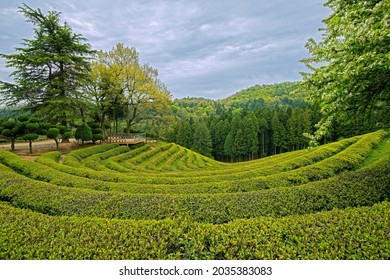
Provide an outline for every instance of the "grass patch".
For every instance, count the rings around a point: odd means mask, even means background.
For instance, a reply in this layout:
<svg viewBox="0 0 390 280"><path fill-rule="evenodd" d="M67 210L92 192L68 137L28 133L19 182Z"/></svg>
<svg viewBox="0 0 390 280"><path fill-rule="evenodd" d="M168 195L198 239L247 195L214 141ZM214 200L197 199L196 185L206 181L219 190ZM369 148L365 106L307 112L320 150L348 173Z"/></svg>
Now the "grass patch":
<svg viewBox="0 0 390 280"><path fill-rule="evenodd" d="M381 141L372 151L369 155L365 157L364 161L361 166L361 167L365 167L381 159L390 157L390 135L389 135Z"/></svg>

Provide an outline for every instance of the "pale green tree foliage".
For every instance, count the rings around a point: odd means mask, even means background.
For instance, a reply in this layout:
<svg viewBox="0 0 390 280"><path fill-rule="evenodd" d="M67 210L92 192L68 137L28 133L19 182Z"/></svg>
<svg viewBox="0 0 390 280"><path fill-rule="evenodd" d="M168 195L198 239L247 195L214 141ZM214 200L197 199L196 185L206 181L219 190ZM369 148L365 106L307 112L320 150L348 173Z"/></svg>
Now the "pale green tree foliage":
<svg viewBox="0 0 390 280"><path fill-rule="evenodd" d="M171 104L171 96L165 85L158 79L158 71L147 64L140 65L139 60L139 55L134 48L125 47L123 44L117 44L113 49L107 52L102 51L98 52L96 59L92 64L91 84L87 88L96 104L97 113L101 120L101 124L103 129L106 120L106 116L110 115L113 108L117 108L116 114L120 109L127 124L126 131L130 131L132 125L141 121L150 119L158 115L159 112L165 110Z"/></svg>
<svg viewBox="0 0 390 280"><path fill-rule="evenodd" d="M310 71L306 73L302 73L304 80L302 84L302 89L308 91L312 99L320 103L323 117L317 126L317 131L311 140L317 141L326 134L328 129L335 120L349 123L362 118L367 125L371 125L373 129L388 125L388 119L380 117L380 114L388 116L390 96L390 1L386 0L349 1L341 0L328 0L325 5L334 11L324 22L326 26L323 30L323 37L321 42L315 42L312 38L305 44L312 57L303 60Z"/></svg>

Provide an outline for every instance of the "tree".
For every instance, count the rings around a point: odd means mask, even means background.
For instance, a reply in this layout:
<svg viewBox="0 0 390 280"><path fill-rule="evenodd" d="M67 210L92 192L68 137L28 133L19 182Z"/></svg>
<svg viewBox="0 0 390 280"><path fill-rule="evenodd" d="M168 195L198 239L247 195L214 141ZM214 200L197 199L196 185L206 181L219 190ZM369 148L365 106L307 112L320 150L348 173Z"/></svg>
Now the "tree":
<svg viewBox="0 0 390 280"><path fill-rule="evenodd" d="M230 157L231 162L235 161L234 160L234 144L235 136L233 132L234 131L230 131L227 136L224 143L224 152L225 156Z"/></svg>
<svg viewBox="0 0 390 280"><path fill-rule="evenodd" d="M299 111L301 112L300 117L301 129L303 129L299 132L298 139L298 149L307 147L308 143L308 139L303 135L307 134L311 134L312 132L313 127L312 120L312 112L310 109L306 108L306 109Z"/></svg>
<svg viewBox="0 0 390 280"><path fill-rule="evenodd" d="M39 135L36 133L28 133L23 136L23 140L29 141L29 153L32 154L32 141L33 141L39 138Z"/></svg>
<svg viewBox="0 0 390 280"><path fill-rule="evenodd" d="M272 134L272 144L274 149L274 153L275 155L279 149L279 153L282 152L283 148L285 148L286 142L286 133L285 129L283 125L279 120L278 112L274 111L271 122Z"/></svg>
<svg viewBox="0 0 390 280"><path fill-rule="evenodd" d="M103 140L102 129L100 128L100 124L95 122L90 122L92 123L88 123L88 125L91 129L92 135L92 139L91 139L94 144L97 142L95 141L99 141Z"/></svg>
<svg viewBox="0 0 390 280"><path fill-rule="evenodd" d="M244 133L243 129L240 126L236 132L234 136L233 145L233 154L236 160L241 161L245 158L244 157L247 153L248 148L245 144L246 136Z"/></svg>
<svg viewBox="0 0 390 280"><path fill-rule="evenodd" d="M176 143L180 145L189 149L191 149L193 142L193 129L190 123L186 121L181 121L183 122L180 122L177 128L176 139Z"/></svg>
<svg viewBox="0 0 390 280"><path fill-rule="evenodd" d="M299 149L299 136L301 132L301 124L299 120L298 111L299 110L293 110L291 115L287 122L287 126L288 144L289 145L291 150L294 151L295 149Z"/></svg>
<svg viewBox="0 0 390 280"><path fill-rule="evenodd" d="M209 157L211 157L212 146L212 142L210 132L205 123L204 122L200 122L195 125L193 139L192 149L197 152Z"/></svg>
<svg viewBox="0 0 390 280"><path fill-rule="evenodd" d="M224 145L224 151L225 155L229 157L232 162L238 159L238 155L240 158L243 153L242 152L242 146L241 148L243 137L244 137L242 129L242 119L243 111L240 107L239 109L233 110L232 113L232 118L228 134L227 134ZM238 132L240 134L237 136ZM240 132L238 131L241 130Z"/></svg>
<svg viewBox="0 0 390 280"><path fill-rule="evenodd" d="M53 139L55 141L56 145L56 148L58 151L59 147L59 143L60 129L53 127L51 129L50 127L46 134L48 138Z"/></svg>
<svg viewBox="0 0 390 280"><path fill-rule="evenodd" d="M258 125L258 121L254 113L252 112L250 113L244 117L243 121L243 125L244 141L242 144L245 148L245 154L248 155L248 159L250 160L254 159L258 152L259 147L257 146L259 145L258 138L258 132L259 128Z"/></svg>
<svg viewBox="0 0 390 280"><path fill-rule="evenodd" d="M133 124L146 120L154 118L159 115L158 113L167 109L171 102L171 97L170 93L166 87L158 78L158 71L147 64L140 65L139 60L139 55L134 48L125 47L123 44L118 44L109 52L99 51L93 65L90 84L87 87L89 93L94 100L99 117L100 115L101 125L103 129L108 114L113 107L122 110L124 118L126 121L126 131L130 131Z"/></svg>
<svg viewBox="0 0 390 280"><path fill-rule="evenodd" d="M304 80L300 87L309 93L312 100L320 103L323 116L317 127L317 131L312 138L317 141L326 134L335 121L351 123L361 119L368 130L389 126L390 121L388 112L390 105L390 41L389 30L390 20L389 16L390 2L386 0L353 1L335 0L328 0L325 5L334 11L324 22L326 26L323 30L323 38L321 42L315 42L312 38L307 42L306 46L312 56L303 60L310 72L302 73Z"/></svg>
<svg viewBox="0 0 390 280"><path fill-rule="evenodd" d="M135 67L134 74L129 73L129 76L126 77L126 81L124 91L125 102L126 124L127 131L129 131L132 124L145 120L151 119L156 116L158 112L166 110L169 106L171 102L171 95L166 87L158 78L158 71L147 64L145 64L140 67Z"/></svg>
<svg viewBox="0 0 390 280"><path fill-rule="evenodd" d="M212 125L211 130L212 144L214 157L218 160L223 160L224 158L224 146L225 140L229 131L229 123L227 119L223 120L222 118L216 120L214 124Z"/></svg>
<svg viewBox="0 0 390 280"><path fill-rule="evenodd" d="M65 126L61 125L56 125L55 128L58 128L61 136L61 142L64 143L68 143L70 138L73 136L73 132Z"/></svg>
<svg viewBox="0 0 390 280"><path fill-rule="evenodd" d="M74 109L78 99L74 98L79 92L80 85L84 83L89 71L89 57L92 53L89 44L85 43L86 39L79 34L74 34L68 23L60 24L60 12L52 11L45 14L39 9L35 10L24 4L19 10L26 18L30 22L35 26L34 30L35 34L34 39L23 39L23 47L16 48L17 54L0 54L7 60L6 66L15 69L12 75L16 84L0 82L0 90L8 104L23 104L33 113L47 118L54 123L69 124L69 119L74 113Z"/></svg>
<svg viewBox="0 0 390 280"><path fill-rule="evenodd" d="M14 151L15 149L15 145L16 139L24 134L24 122L26 121L25 116L20 116L18 119L14 120L6 120L1 123L1 134L7 139L11 142L11 150Z"/></svg>
<svg viewBox="0 0 390 280"><path fill-rule="evenodd" d="M268 131L268 124L267 120L263 117L261 117L258 122L259 130L259 140L260 156L263 157L267 155L266 151L267 141L266 135Z"/></svg>
<svg viewBox="0 0 390 280"><path fill-rule="evenodd" d="M39 134L41 134L41 127L39 123L39 119L38 119L31 117L30 117L28 121L24 123L24 134L22 137L25 141L29 141L29 153L32 154L32 141L33 141L39 138Z"/></svg>
<svg viewBox="0 0 390 280"><path fill-rule="evenodd" d="M85 123L84 123L78 127L77 128L75 132L75 137L77 140L81 140L83 146L85 141L89 141L92 140L92 131L90 127Z"/></svg>

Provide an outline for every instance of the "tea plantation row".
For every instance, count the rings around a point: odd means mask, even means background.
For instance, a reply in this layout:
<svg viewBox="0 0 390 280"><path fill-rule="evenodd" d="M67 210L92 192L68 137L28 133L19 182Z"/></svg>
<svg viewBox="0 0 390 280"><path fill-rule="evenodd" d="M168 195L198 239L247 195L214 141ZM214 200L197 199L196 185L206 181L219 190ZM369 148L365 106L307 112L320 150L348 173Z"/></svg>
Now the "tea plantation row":
<svg viewBox="0 0 390 280"><path fill-rule="evenodd" d="M315 152L313 158L309 155L303 155L295 159L295 165L288 161L283 161L276 167L265 160L256 161L260 169L266 164L269 175L257 175L255 170L251 173L242 173L237 177L230 168L230 174L226 174L215 182L210 176L199 177L197 172L190 172L192 176L178 178L169 176L173 172L162 172L165 177L155 177L148 173L133 172L133 176L129 177L125 175L101 171L97 172L83 167L73 168L66 166L60 166L53 161L49 167L47 162L43 158L37 162L31 162L5 151L0 151L0 163L1 163L26 176L36 180L43 181L62 186L109 191L117 191L133 193L215 193L252 191L277 187L298 185L331 177L342 171L353 169L363 161L365 156L372 152L372 147L380 142L385 136L385 132L377 132L363 137L342 151L337 146L345 147L345 144L333 145L319 149ZM330 156L334 148L340 152ZM314 162L327 155L328 157L318 162ZM270 167L277 168L273 172ZM107 152L117 151L116 148ZM159 147L171 146L166 144ZM41 164L42 160L46 164Z"/></svg>
<svg viewBox="0 0 390 280"><path fill-rule="evenodd" d="M248 162L230 164L218 162L177 145L160 142L137 147L132 149L114 144L99 145L62 155L58 152L45 153L35 161L26 160L10 152L0 150L0 259L390 259L390 140L388 131L377 131L315 148L287 153Z"/></svg>
<svg viewBox="0 0 390 280"><path fill-rule="evenodd" d="M70 217L66 216L54 217L19 209L0 203L0 220L2 224L0 228L0 259L150 259L319 259L390 259L390 202L384 202L370 207L361 207L302 215L296 215L279 218L270 218L242 219L226 224L219 225L201 224L183 219L179 220L168 219L160 221L151 220L145 221Z"/></svg>

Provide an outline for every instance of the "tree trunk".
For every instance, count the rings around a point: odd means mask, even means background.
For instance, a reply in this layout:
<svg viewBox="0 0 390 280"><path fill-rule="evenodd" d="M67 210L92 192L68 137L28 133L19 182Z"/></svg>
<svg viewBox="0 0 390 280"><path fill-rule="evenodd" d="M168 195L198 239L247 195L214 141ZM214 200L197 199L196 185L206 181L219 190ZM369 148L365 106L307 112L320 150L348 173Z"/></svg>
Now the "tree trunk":
<svg viewBox="0 0 390 280"><path fill-rule="evenodd" d="M266 155L265 154L265 130L263 133L263 142L262 143L263 147L262 152L262 156Z"/></svg>
<svg viewBox="0 0 390 280"><path fill-rule="evenodd" d="M100 126L102 130L103 140L106 140L107 136L107 132L105 126L105 113L103 113L101 117L100 124Z"/></svg>
<svg viewBox="0 0 390 280"><path fill-rule="evenodd" d="M118 134L118 118L119 117L115 116L115 136L119 135Z"/></svg>

